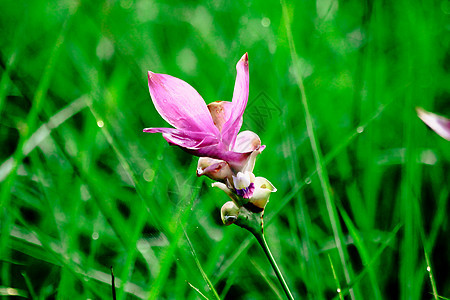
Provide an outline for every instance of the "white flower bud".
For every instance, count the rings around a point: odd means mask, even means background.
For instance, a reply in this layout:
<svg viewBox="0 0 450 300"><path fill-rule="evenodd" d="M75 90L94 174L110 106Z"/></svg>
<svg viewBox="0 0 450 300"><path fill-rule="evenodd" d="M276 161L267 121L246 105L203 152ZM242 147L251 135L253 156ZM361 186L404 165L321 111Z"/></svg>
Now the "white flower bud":
<svg viewBox="0 0 450 300"><path fill-rule="evenodd" d="M232 176L233 180L233 184L235 188L236 192L236 194L246 199L248 199L252 197L254 189L254 185L253 183L255 179L255 177L253 173L249 172L241 173L243 172L238 172L237 176Z"/></svg>
<svg viewBox="0 0 450 300"><path fill-rule="evenodd" d="M250 184L250 175L247 171L247 173L238 172L238 173L235 177L233 174L233 179L234 185L236 189L241 190L248 187Z"/></svg>
<svg viewBox="0 0 450 300"><path fill-rule="evenodd" d="M228 226L235 222L237 220L239 213L239 207L232 201L228 201L222 206L221 211L221 217L224 224Z"/></svg>
<svg viewBox="0 0 450 300"><path fill-rule="evenodd" d="M197 176L205 175L210 178L214 180L221 181L225 181L226 179L231 177L233 173L228 163L224 161L210 158L208 157L200 157L198 163L197 172Z"/></svg>

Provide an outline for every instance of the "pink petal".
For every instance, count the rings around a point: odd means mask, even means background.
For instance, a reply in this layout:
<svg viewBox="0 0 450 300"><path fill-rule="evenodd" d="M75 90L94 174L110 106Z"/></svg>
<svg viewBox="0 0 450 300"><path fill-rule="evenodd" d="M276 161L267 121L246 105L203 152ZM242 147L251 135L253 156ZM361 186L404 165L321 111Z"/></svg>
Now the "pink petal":
<svg viewBox="0 0 450 300"><path fill-rule="evenodd" d="M219 139L214 135L202 132L192 132L179 129L169 128L147 128L142 131L149 133L163 133L163 136L170 144L179 146L183 148L194 150L204 147L216 145L219 143Z"/></svg>
<svg viewBox="0 0 450 300"><path fill-rule="evenodd" d="M214 135L203 132L192 132L184 130L171 128L147 128L142 131L150 133L156 133L158 132L163 133L163 137L172 145L177 145L190 154L200 157L208 157L226 161L235 170L242 169L247 162L249 157L252 152L243 153L239 153L227 150L225 145Z"/></svg>
<svg viewBox="0 0 450 300"><path fill-rule="evenodd" d="M253 172L257 156L265 149L266 145L261 145L261 141L257 134L250 131L243 131L238 134L235 145L232 151L243 153L250 153L250 154L245 164L241 165L238 171L245 172Z"/></svg>
<svg viewBox="0 0 450 300"><path fill-rule="evenodd" d="M195 132L209 132L219 136L219 130L215 127L208 109L203 99L194 88L185 82L169 75L152 73L148 71L148 83L151 96L156 109L165 121L177 128Z"/></svg>
<svg viewBox="0 0 450 300"><path fill-rule="evenodd" d="M238 63L236 67L237 73L232 102L232 106L233 104L231 115L227 122L224 125L222 129L222 138L225 144L232 148L235 142L237 134L241 128L242 122L242 117L248 101L249 89L249 77L248 56L246 52Z"/></svg>
<svg viewBox="0 0 450 300"><path fill-rule="evenodd" d="M424 110L424 109L420 108L416 108L416 110L420 119L433 130L439 135L443 138L449 141L450 141L450 120L441 116L435 114Z"/></svg>
<svg viewBox="0 0 450 300"><path fill-rule="evenodd" d="M236 152L244 153L246 152L250 152L260 147L261 145L261 141L258 135L251 131L241 131L237 136L235 144L232 150Z"/></svg>
<svg viewBox="0 0 450 300"><path fill-rule="evenodd" d="M242 169L246 164L251 153L252 152L244 153L239 153L231 151L226 150L224 143L220 143L216 145L207 146L203 146L197 149L192 150L190 149L184 149L188 152L196 156L203 157L208 157L221 160L226 161L234 171Z"/></svg>

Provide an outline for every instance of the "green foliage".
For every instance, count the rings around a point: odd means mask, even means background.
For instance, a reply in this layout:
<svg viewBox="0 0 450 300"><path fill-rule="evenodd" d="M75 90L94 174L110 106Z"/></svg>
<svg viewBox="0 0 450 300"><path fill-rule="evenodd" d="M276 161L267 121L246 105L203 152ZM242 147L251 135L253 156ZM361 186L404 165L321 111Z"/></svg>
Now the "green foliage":
<svg viewBox="0 0 450 300"><path fill-rule="evenodd" d="M117 299L269 299L283 297L282 290L264 254L250 234L234 225L226 227L221 224L220 208L228 199L221 191L210 188L211 180L194 176L197 160L179 149L168 145L160 135L142 133L142 128L167 126L152 105L147 87L147 70L179 77L194 86L207 102L232 99L236 63L246 51L250 57L250 96L242 127L256 132L267 147L258 158L254 174L268 178L278 189L265 209L265 236L295 298L321 299L450 298L448 206L450 167L450 144L427 128L414 113L417 106L449 117L450 8L447 1L295 1L286 3L214 1L210 2L122 0L118 1L34 1L3 1L0 5L0 266L0 295L16 294L28 298L112 299L110 266L115 270ZM301 96L302 83L307 101L308 113Z"/></svg>

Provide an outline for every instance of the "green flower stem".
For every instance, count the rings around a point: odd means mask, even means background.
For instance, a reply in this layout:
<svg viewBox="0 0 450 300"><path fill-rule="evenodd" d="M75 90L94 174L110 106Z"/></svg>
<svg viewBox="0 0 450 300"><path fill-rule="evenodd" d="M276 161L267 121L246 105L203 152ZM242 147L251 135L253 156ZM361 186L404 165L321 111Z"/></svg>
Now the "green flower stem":
<svg viewBox="0 0 450 300"><path fill-rule="evenodd" d="M293 300L294 299L290 290L273 256L265 239L263 232L263 222L262 218L264 213L253 213L248 210L244 207L241 207L239 213L238 217L234 223L242 228L246 229L252 233L255 237L263 249L267 257L273 268L280 283L281 284L286 295L289 300Z"/></svg>
<svg viewBox="0 0 450 300"><path fill-rule="evenodd" d="M279 281L282 286L285 293L288 299L294 299L290 290L273 256L262 232L255 232L251 231L263 249L268 259L272 266L273 270L274 270Z"/></svg>

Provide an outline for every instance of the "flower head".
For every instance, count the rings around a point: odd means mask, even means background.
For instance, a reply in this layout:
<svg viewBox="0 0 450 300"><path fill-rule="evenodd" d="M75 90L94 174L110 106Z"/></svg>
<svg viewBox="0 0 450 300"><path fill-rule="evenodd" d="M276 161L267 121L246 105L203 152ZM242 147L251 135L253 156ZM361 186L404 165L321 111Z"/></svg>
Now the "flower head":
<svg viewBox="0 0 450 300"><path fill-rule="evenodd" d="M146 128L143 132L156 133L161 133L167 141L198 157L197 176L205 175L216 181L211 185L224 191L232 200L224 204L221 210L222 222L227 225L235 223L239 226L246 226L248 220L252 219L262 223L262 215L271 193L276 191L275 187L265 178L254 176L253 171L256 158L265 148L257 134L250 131L239 132L243 119L243 114L247 104L249 92L249 80L248 57L246 53L236 65L237 73L232 101L216 101L207 105L203 99L193 87L180 79L167 75L148 72L148 84L152 100L157 111L173 128Z"/></svg>
<svg viewBox="0 0 450 300"><path fill-rule="evenodd" d="M201 157L206 157L227 162L233 171L241 171L247 164L253 151L261 147L261 143L256 134L244 134L240 140L238 133L241 127L243 114L247 104L249 92L249 80L248 57L246 52L236 65L237 73L232 102L220 101L213 102L207 106L200 94L191 86L180 79L167 75L148 72L148 78L149 90L156 109L163 119L175 128L145 128L143 132L155 133L159 131L170 144L175 145L192 154ZM202 162L201 175L208 175L222 165L217 165L205 170L213 164L221 163L217 161L209 161L210 166ZM248 140L251 135L252 141Z"/></svg>

